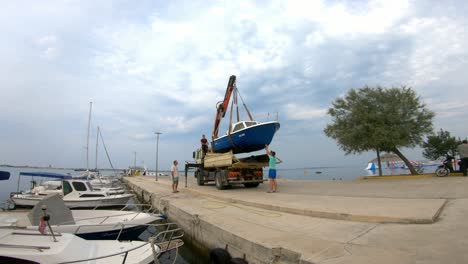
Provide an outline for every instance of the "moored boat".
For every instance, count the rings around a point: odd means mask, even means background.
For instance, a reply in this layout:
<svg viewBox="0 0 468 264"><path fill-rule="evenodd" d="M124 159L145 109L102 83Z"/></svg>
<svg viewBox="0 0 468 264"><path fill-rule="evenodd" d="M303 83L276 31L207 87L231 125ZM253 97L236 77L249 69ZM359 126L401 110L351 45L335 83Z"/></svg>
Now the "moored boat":
<svg viewBox="0 0 468 264"><path fill-rule="evenodd" d="M68 233L59 233L43 235L36 230L19 230L11 228L2 228L0 231L0 263L25 263L29 264L46 263L127 263L143 264L150 263L160 254L161 250L157 245L148 242L136 241L96 240L89 241ZM155 253L153 256L153 248Z"/></svg>
<svg viewBox="0 0 468 264"><path fill-rule="evenodd" d="M71 210L66 207L62 199L57 194L48 196L38 203L30 212L22 211L8 211L0 212L0 227L14 227L20 229L38 230L40 219L45 212L51 216L50 224L55 231L62 233L73 233L85 239L94 239L105 240L109 239L128 240L138 240L139 235L148 228L149 225L163 222L165 218L153 213L149 210L145 212L139 211L126 211L122 210L118 211L110 210ZM47 210L43 210L44 205Z"/></svg>
<svg viewBox="0 0 468 264"><path fill-rule="evenodd" d="M104 191L94 191L90 183L82 180L75 180L62 180L62 188L57 192L62 196L66 206L70 208L93 208L97 206L104 207L118 207L128 202L134 195L132 194L110 194ZM39 193L18 193L12 193L10 198L15 204L16 206L33 207L46 196Z"/></svg>

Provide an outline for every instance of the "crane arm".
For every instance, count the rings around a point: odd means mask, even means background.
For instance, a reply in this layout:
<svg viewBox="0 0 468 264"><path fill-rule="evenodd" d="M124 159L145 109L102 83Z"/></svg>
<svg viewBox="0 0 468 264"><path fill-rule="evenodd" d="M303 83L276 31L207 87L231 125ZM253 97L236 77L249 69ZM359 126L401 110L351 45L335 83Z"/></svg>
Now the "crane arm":
<svg viewBox="0 0 468 264"><path fill-rule="evenodd" d="M223 101L219 102L217 105L217 109L212 136L212 139L216 139L218 136L219 125L221 121L221 119L225 116L227 108L229 104L230 98L234 89L235 85L236 77L237 76L233 75L231 76L230 76L226 90L225 96Z"/></svg>

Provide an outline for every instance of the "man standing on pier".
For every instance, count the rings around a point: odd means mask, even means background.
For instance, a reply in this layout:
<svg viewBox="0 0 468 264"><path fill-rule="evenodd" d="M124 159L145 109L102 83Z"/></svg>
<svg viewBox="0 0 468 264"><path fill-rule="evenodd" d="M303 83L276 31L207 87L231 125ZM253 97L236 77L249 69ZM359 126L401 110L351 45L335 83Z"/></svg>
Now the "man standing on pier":
<svg viewBox="0 0 468 264"><path fill-rule="evenodd" d="M272 151L269 151L268 145L265 145L265 151L269 158L269 172L268 176L269 180L269 185L270 189L267 193L273 193L277 192L276 172L276 164L278 164L282 162L279 158L276 157L276 152Z"/></svg>
<svg viewBox="0 0 468 264"><path fill-rule="evenodd" d="M462 144L460 144L457 148L457 150L460 156L461 164L460 169L463 174L463 176L467 176L468 158L468 141L463 139Z"/></svg>
<svg viewBox="0 0 468 264"><path fill-rule="evenodd" d="M171 172L172 184L173 193L175 193L180 192L176 189L178 188L179 175L178 166L177 168L178 162L177 160L174 160L171 168Z"/></svg>

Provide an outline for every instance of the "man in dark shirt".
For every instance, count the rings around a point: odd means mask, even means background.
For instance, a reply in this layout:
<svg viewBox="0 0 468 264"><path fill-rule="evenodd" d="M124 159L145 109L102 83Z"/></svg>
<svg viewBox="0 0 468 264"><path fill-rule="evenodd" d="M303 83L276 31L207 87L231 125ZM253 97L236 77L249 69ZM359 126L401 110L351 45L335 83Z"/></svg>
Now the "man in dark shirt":
<svg viewBox="0 0 468 264"><path fill-rule="evenodd" d="M461 163L460 170L462 171L463 175L463 176L467 176L468 160L468 141L463 139L462 144L460 144L457 148L457 150L460 156Z"/></svg>
<svg viewBox="0 0 468 264"><path fill-rule="evenodd" d="M208 150L208 140L206 139L204 134L203 133L201 141L201 145L203 153L203 156L205 156Z"/></svg>

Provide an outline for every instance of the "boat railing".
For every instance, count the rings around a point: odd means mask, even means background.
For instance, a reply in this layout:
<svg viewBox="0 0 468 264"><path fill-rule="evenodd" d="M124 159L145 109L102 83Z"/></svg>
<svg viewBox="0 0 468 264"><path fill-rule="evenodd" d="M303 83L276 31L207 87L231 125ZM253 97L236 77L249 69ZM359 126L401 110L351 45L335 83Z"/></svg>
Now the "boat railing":
<svg viewBox="0 0 468 264"><path fill-rule="evenodd" d="M50 247L48 246L38 246L24 245L6 244L0 244L0 247L4 248L8 248L25 249L30 249L37 250L41 252L44 250L50 249Z"/></svg>
<svg viewBox="0 0 468 264"><path fill-rule="evenodd" d="M143 213L147 213L158 214L160 213L159 210L152 205L150 204L137 204L133 203L119 204L114 204L112 203L111 205L117 207L123 207L118 210L121 211L133 211L131 210L126 210L129 209L131 207L138 207L141 211ZM108 204L102 203L95 206L92 210L97 210L100 208L108 207L110 204ZM147 208L148 209L143 209L143 208Z"/></svg>
<svg viewBox="0 0 468 264"><path fill-rule="evenodd" d="M119 237L125 226L142 226L153 227L157 230L162 230L157 232L154 236L150 236L147 242L135 247L119 252L102 256L91 258L76 260L72 261L62 262L62 264L85 262L90 261L112 257L124 254L124 260L120 263L126 263L127 258L128 254L132 251L150 244L153 252L154 263L159 263L158 260L159 256L163 253L171 250L176 249L184 244L182 238L185 232L174 223L156 224L147 224L143 225L135 224L122 224ZM85 226L94 226L92 225L82 225ZM102 225L93 225L96 226L104 226ZM108 225L114 227L116 225ZM120 240L118 236L116 240ZM157 249L154 247L157 246Z"/></svg>
<svg viewBox="0 0 468 264"><path fill-rule="evenodd" d="M77 220L73 220L69 221L61 222L60 225L66 225L75 224L76 222L83 221L91 220L96 219L102 219L99 224L100 225L104 224L107 220L114 218L118 218L119 217L128 215L133 214L133 217L129 220L125 220L127 221L131 221L138 217L139 215L144 213L148 214L152 214L154 213L149 213L138 211L118 211L123 213L119 214L112 215L106 216L87 217L81 218ZM161 216L157 214L156 214L154 215Z"/></svg>
<svg viewBox="0 0 468 264"><path fill-rule="evenodd" d="M74 234L79 234L82 229L88 228L97 227L101 228L106 227L114 228L118 226L120 227L119 232L116 238L116 240L120 240L120 236L121 236L125 229L133 227L146 227L146 230L152 235L149 237L158 237L160 232L164 231L165 232L170 232L174 230L180 230L180 229L177 224L173 223L148 224L126 223L120 222L122 223L114 224L92 224L78 225L73 233ZM153 232L148 229L152 226L156 231L156 233L151 233ZM182 235L181 238L183 236L183 232L182 231ZM166 239L166 237L162 238Z"/></svg>

